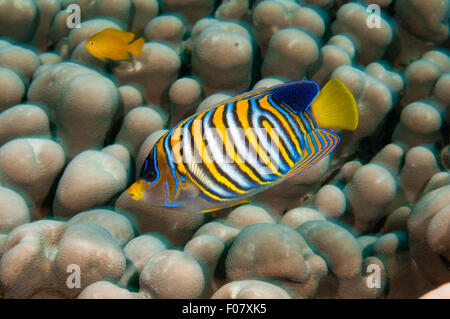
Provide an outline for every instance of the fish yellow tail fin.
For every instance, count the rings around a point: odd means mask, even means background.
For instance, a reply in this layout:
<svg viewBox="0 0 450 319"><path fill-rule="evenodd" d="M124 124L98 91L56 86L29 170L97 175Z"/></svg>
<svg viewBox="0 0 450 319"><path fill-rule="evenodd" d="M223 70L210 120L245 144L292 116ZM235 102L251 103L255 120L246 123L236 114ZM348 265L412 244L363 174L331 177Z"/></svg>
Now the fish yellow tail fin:
<svg viewBox="0 0 450 319"><path fill-rule="evenodd" d="M355 130L358 125L358 111L355 100L352 94L342 81L336 78L329 81L320 92L311 105L312 114L318 126L325 129L329 128L351 130Z"/></svg>
<svg viewBox="0 0 450 319"><path fill-rule="evenodd" d="M129 43L128 51L134 55L138 56L142 55L143 51L142 49L145 43L145 39L141 37L141 38L138 39L130 44Z"/></svg>

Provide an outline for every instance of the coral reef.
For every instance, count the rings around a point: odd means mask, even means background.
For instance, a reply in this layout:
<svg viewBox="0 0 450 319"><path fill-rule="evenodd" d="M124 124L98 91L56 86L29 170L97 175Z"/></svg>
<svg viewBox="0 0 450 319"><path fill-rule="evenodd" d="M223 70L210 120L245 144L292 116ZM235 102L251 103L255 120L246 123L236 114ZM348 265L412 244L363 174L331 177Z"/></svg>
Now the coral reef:
<svg viewBox="0 0 450 319"><path fill-rule="evenodd" d="M382 0L372 1L294 0L94 0L25 0L0 2L0 298L109 298L132 299L181 298L243 299L264 298L450 298L450 92L449 23L450 7L448 1ZM339 78L355 96L359 113L359 126L355 132L337 132L342 139L336 150L307 171L253 197L250 203L205 214L187 213L176 209L156 208L132 199L126 190L134 182L152 146L165 132L190 115L245 91L300 80L314 80L322 87L331 78ZM107 27L128 31L145 38L143 55L120 61L103 61L91 56L84 46L84 40ZM80 6L80 27L69 28L70 4ZM381 13L377 21L367 5L378 5Z"/></svg>

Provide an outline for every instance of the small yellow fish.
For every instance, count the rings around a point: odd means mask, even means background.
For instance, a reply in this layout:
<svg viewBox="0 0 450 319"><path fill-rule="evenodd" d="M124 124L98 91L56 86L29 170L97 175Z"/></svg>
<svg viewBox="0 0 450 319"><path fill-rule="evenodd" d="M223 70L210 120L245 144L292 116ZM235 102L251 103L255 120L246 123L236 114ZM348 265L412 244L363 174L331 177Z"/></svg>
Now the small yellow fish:
<svg viewBox="0 0 450 319"><path fill-rule="evenodd" d="M145 42L144 38L140 38L133 42L136 34L111 28L108 28L93 35L86 40L84 45L90 54L104 61L107 59L116 60L125 60L130 59L130 52L134 55L139 56L143 53L142 48Z"/></svg>

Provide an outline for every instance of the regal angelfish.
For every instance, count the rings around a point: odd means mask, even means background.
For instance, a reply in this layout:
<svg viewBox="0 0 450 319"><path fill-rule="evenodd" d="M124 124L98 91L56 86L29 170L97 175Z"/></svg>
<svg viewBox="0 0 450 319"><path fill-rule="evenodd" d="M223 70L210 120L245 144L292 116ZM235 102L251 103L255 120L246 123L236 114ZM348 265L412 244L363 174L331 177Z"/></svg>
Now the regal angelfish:
<svg viewBox="0 0 450 319"><path fill-rule="evenodd" d="M133 199L142 200L152 206L169 207L188 212L208 212L245 202L257 193L282 182L288 178L306 170L332 151L339 142L339 136L325 129L335 129L356 130L358 123L358 113L354 97L344 84L339 79L331 79L319 93L319 87L315 82L305 81L293 82L272 87L253 90L217 104L207 109L188 117L162 136L155 144L148 155L142 167L139 179L127 190Z"/></svg>

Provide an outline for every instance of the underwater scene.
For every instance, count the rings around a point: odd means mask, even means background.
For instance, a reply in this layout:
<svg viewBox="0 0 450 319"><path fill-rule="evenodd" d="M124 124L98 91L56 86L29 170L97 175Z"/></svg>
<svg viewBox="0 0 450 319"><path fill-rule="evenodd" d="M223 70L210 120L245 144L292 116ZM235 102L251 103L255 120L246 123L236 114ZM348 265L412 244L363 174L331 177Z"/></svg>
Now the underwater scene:
<svg viewBox="0 0 450 319"><path fill-rule="evenodd" d="M450 83L449 30L450 2L444 0L0 0L0 299L418 299L450 299Z"/></svg>

